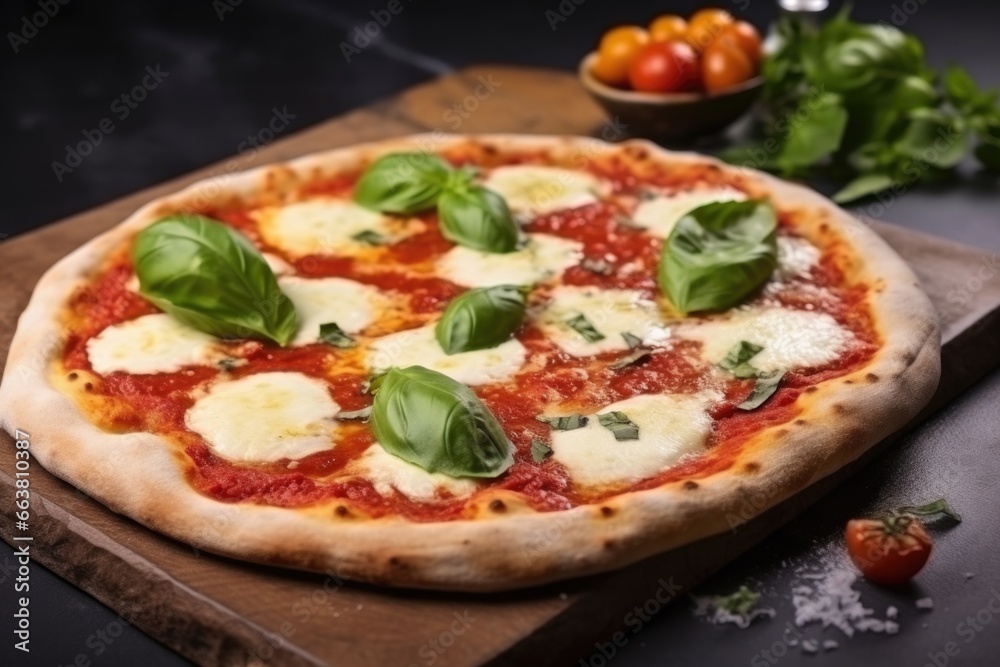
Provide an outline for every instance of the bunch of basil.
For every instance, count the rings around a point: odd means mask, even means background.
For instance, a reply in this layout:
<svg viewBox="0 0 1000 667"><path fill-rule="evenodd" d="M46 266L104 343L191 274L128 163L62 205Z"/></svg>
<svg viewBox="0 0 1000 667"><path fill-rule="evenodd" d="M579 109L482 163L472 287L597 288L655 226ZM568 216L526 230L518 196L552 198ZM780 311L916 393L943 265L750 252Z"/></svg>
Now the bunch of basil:
<svg viewBox="0 0 1000 667"><path fill-rule="evenodd" d="M355 191L355 200L362 206L379 212L409 215L429 210L436 205L442 234L455 243L477 250L494 253L507 253L516 249L519 238L518 229L504 199L495 192L472 182L475 173L466 169L455 169L436 156L418 152L387 154L374 161L360 178Z"/></svg>
<svg viewBox="0 0 1000 667"><path fill-rule="evenodd" d="M981 92L965 69L950 67L941 79L927 66L921 42L914 37L886 24L861 24L850 21L846 9L819 28L793 17L781 19L774 27L779 47L764 62L764 112L760 121L761 143L732 149L724 157L731 162L770 170L792 177L822 176L846 184L833 198L843 203L885 190L946 176L965 156L975 142L975 155L985 168L1000 170L1000 111L996 92Z"/></svg>

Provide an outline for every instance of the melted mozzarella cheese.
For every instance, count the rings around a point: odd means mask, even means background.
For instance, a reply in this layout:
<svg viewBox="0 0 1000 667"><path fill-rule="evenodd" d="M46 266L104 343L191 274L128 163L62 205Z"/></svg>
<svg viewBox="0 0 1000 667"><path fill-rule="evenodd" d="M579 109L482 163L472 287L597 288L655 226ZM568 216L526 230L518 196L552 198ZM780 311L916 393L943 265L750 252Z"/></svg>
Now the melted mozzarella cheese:
<svg viewBox="0 0 1000 667"><path fill-rule="evenodd" d="M587 173L546 166L520 165L499 167L493 170L483 184L503 197L512 212L533 216L537 216L558 210L575 208L597 202L602 186L597 178Z"/></svg>
<svg viewBox="0 0 1000 667"><path fill-rule="evenodd" d="M164 372L175 372L188 365L205 365L213 363L224 356L219 340L208 334L195 330L164 313L144 315L136 319L109 326L87 342L88 357L95 372L102 374L119 371L135 374L148 374Z"/></svg>
<svg viewBox="0 0 1000 667"><path fill-rule="evenodd" d="M818 264L821 254L819 249L806 240L801 238L795 237L777 236L777 258L778 262L777 277L785 280L798 277L807 277L813 267Z"/></svg>
<svg viewBox="0 0 1000 667"><path fill-rule="evenodd" d="M465 352L449 355L444 352L435 337L435 324L424 327L398 332L377 339L370 345L369 364L374 372L382 372L393 366L403 367L418 365L442 373L463 384L476 385L509 380L525 362L526 349L517 339L511 339L494 348Z"/></svg>
<svg viewBox="0 0 1000 667"><path fill-rule="evenodd" d="M347 333L357 333L374 321L384 300L375 288L350 280L338 278L309 279L293 277L279 279L280 289L293 301L298 317L298 329L292 345L304 345L318 341L320 325L333 322Z"/></svg>
<svg viewBox="0 0 1000 667"><path fill-rule="evenodd" d="M711 189L683 191L678 193L658 195L639 203L632 217L633 223L645 228L653 235L664 238L669 235L678 221L688 212L703 205L716 202L746 200L746 194L731 188L715 188Z"/></svg>
<svg viewBox="0 0 1000 667"><path fill-rule="evenodd" d="M597 414L621 411L638 427L638 440L617 441L612 431L601 425L596 414L589 416L587 426L570 431L552 431L553 458L564 466L575 483L587 486L600 486L630 483L655 475L675 464L683 456L702 452L712 428L712 420L707 411L718 396L714 394L670 394L636 396L610 405Z"/></svg>
<svg viewBox="0 0 1000 667"><path fill-rule="evenodd" d="M277 207L261 209L252 214L258 223L261 234L265 241L297 257L316 254L351 254L367 248L366 244L352 237L364 232L373 232L391 241L398 240L416 232L421 223L415 220L389 217L362 207L348 200L324 197Z"/></svg>
<svg viewBox="0 0 1000 667"><path fill-rule="evenodd" d="M588 287L560 286L552 290L549 303L536 319L548 338L566 352L574 356L587 356L607 352L628 350L629 346L622 334L628 332L650 344L662 344L669 336L669 330L665 327L656 303L643 297L639 291ZM581 314L584 316L604 338L590 343L566 322Z"/></svg>
<svg viewBox="0 0 1000 667"><path fill-rule="evenodd" d="M821 366L835 360L854 340L853 334L839 325L829 314L776 307L732 311L725 316L679 327L675 332L681 337L702 341L703 346L702 357L710 363L719 363L730 350L742 341L751 342L764 348L748 362L753 366L764 371L787 370Z"/></svg>
<svg viewBox="0 0 1000 667"><path fill-rule="evenodd" d="M439 490L445 491L452 496L460 498L469 496L479 487L480 482L471 478L454 478L441 473L431 473L418 466L403 460L387 452L377 441L350 465L348 472L359 476L369 481L379 493L385 496L391 496L394 491L416 501L431 501L437 499Z"/></svg>
<svg viewBox="0 0 1000 667"><path fill-rule="evenodd" d="M560 274L563 270L578 263L582 256L582 243L550 235L531 234L525 248L509 253L487 253L460 246L453 247L438 260L437 271L439 275L457 284L473 287L480 287L504 284L522 285L538 282Z"/></svg>
<svg viewBox="0 0 1000 667"><path fill-rule="evenodd" d="M336 415L339 409L323 382L296 372L266 372L214 384L187 412L185 422L189 429L202 435L214 452L227 459L245 462L271 462L283 459L297 459L335 446Z"/></svg>
<svg viewBox="0 0 1000 667"><path fill-rule="evenodd" d="M289 276L294 274L294 268L288 263L280 257L271 253L262 253L262 256L272 271L275 276Z"/></svg>

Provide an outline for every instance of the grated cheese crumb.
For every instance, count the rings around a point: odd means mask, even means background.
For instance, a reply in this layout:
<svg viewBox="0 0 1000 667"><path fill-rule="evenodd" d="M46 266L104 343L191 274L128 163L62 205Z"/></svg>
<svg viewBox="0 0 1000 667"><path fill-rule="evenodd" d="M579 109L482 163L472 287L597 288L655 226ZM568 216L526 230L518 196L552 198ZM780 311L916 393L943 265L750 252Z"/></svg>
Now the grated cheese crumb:
<svg viewBox="0 0 1000 667"><path fill-rule="evenodd" d="M825 651L830 651L834 650L839 647L839 643L835 640L831 639L826 639L828 640L824 640L822 645Z"/></svg>
<svg viewBox="0 0 1000 667"><path fill-rule="evenodd" d="M932 610L934 605L932 599L928 597L924 597L916 600L915 605L917 609L924 610Z"/></svg>
<svg viewBox="0 0 1000 667"><path fill-rule="evenodd" d="M818 652L819 648L819 644L817 640L813 639L807 639L802 642L802 651L809 654L814 654Z"/></svg>

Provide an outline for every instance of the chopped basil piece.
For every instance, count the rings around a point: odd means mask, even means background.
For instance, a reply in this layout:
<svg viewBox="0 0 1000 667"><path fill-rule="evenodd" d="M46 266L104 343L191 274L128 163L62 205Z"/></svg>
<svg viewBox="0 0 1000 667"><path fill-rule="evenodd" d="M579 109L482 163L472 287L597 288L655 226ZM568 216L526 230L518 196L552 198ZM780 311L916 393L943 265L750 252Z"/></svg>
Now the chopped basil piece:
<svg viewBox="0 0 1000 667"><path fill-rule="evenodd" d="M330 323L325 323L320 325L320 330L319 337L321 341L339 348L348 348L356 346L353 338L346 333L335 323Z"/></svg>
<svg viewBox="0 0 1000 667"><path fill-rule="evenodd" d="M737 406L740 410L751 410L755 409L764 403L774 394L778 387L781 380L785 374L782 370L766 374L759 374L749 397Z"/></svg>
<svg viewBox="0 0 1000 667"><path fill-rule="evenodd" d="M584 258L579 265L586 270L598 275L609 275L612 271L612 267L610 263L603 259L597 258Z"/></svg>
<svg viewBox="0 0 1000 667"><path fill-rule="evenodd" d="M631 421L625 413L618 411L597 415L599 423L612 432L616 440L621 441L638 439L639 435L639 430L637 425Z"/></svg>
<svg viewBox="0 0 1000 667"><path fill-rule="evenodd" d="M719 363L719 367L729 371L738 378L748 378L760 375L760 371L747 362L761 351L763 347L746 341L742 341L731 349L723 360Z"/></svg>
<svg viewBox="0 0 1000 667"><path fill-rule="evenodd" d="M540 463L552 456L553 452L552 448L542 440L536 438L532 440L531 445L532 458L536 463Z"/></svg>
<svg viewBox="0 0 1000 667"><path fill-rule="evenodd" d="M627 355L609 365L610 370L621 370L637 363L648 359L653 352L647 348L637 348Z"/></svg>
<svg viewBox="0 0 1000 667"><path fill-rule="evenodd" d="M363 230L350 237L354 240L369 246L378 246L385 245L387 240L384 236L373 230Z"/></svg>
<svg viewBox="0 0 1000 667"><path fill-rule="evenodd" d="M732 614L745 615L754 609L760 600L761 595L751 590L745 586L741 586L736 592L727 596L720 596L716 597L715 602L716 607Z"/></svg>
<svg viewBox="0 0 1000 667"><path fill-rule="evenodd" d="M239 364L237 358L227 357L226 358L220 359L217 363L221 370L225 372L230 372L234 370Z"/></svg>
<svg viewBox="0 0 1000 667"><path fill-rule="evenodd" d="M573 430L587 426L588 418L578 413L566 416L552 417L537 416L536 420L550 425L553 429L566 431Z"/></svg>
<svg viewBox="0 0 1000 667"><path fill-rule="evenodd" d="M340 420L362 420L367 422L370 418L372 413L372 406L367 407L352 411L343 411L338 414L336 418Z"/></svg>
<svg viewBox="0 0 1000 667"><path fill-rule="evenodd" d="M621 335L629 347L629 348L634 350L642 345L643 341L642 339L629 332L623 332Z"/></svg>
<svg viewBox="0 0 1000 667"><path fill-rule="evenodd" d="M592 323L583 314L579 314L565 321L565 324L572 328L584 338L589 343L593 343L605 339L605 335L596 330Z"/></svg>

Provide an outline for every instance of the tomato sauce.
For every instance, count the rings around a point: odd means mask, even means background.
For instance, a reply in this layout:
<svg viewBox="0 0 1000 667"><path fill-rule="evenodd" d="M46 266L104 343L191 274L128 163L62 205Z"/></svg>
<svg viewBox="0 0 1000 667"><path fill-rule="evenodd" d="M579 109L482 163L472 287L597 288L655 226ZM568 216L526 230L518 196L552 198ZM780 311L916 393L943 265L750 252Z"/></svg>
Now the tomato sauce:
<svg viewBox="0 0 1000 667"><path fill-rule="evenodd" d="M332 397L343 410L354 411L371 405L366 375L343 362L348 352L321 344L283 349L267 342L247 341L225 343L231 364L217 367L194 367L177 372L134 376L114 372L91 384L89 391L110 401L104 425L117 431L150 431L174 437L190 463L189 480L200 492L224 502L250 502L290 508L341 500L370 516L401 515L420 522L463 517L468 500L443 497L432 503L418 503L399 495L384 497L366 480L347 476L333 477L375 442L367 423L346 421L336 448L293 461L241 465L216 456L200 436L185 427L184 415L194 402L190 391L224 374L235 378L266 371L297 371L325 381ZM608 362L620 354L578 359L561 351L535 327L527 324L517 335L534 362L513 381L474 388L500 422L516 449L514 465L489 486L519 492L538 511L555 511L602 499L626 489L576 490L557 461L533 462L531 439L549 440L550 427L535 418L555 401L608 404L644 393L699 391L707 367L698 357L700 343L680 340L619 371L610 370ZM776 393L761 407L750 412L736 409L751 391L753 380L732 379L724 388L724 400L713 408L714 428L706 455L687 461L628 489L649 488L674 480L697 478L729 467L742 444L765 428L790 422L800 411L797 399L808 387L849 372L870 360L879 343L866 302L867 286L846 284L836 259L827 251L806 282L770 295L780 306L825 312L854 333L856 343L831 365L787 373ZM656 269L663 242L629 225L621 207L603 202L535 218L525 231L555 235L581 243L587 262L564 271L563 284L639 290L649 298L657 295ZM432 274L433 261L454 246L442 236L433 211L420 216L425 229L391 246L377 249L377 261L331 256L284 257L302 277L343 277L408 297L410 308L417 316L437 313L466 289ZM86 351L87 342L107 326L158 311L126 286L133 274L128 258L120 257L79 290L70 301L64 365L67 370L91 370ZM609 180L618 193L649 186L682 187L696 177L711 184L738 187L738 183L716 168L699 167L697 175L646 174L640 182L623 164L613 161L587 166ZM281 250L266 245L249 210L234 209L204 211L246 234L260 249L282 256ZM310 184L302 193L349 195L357 173ZM794 233L794 221L783 215L779 224L786 233Z"/></svg>

